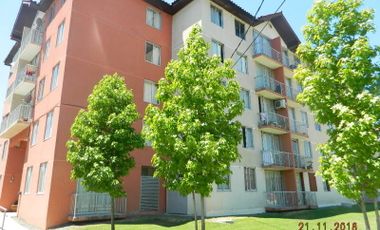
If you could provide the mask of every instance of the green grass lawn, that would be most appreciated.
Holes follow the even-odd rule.
[[[225,217],[225,219],[232,219],[234,223],[214,223],[215,219],[208,219],[206,224],[208,229],[227,230],[244,230],[248,229],[257,230],[294,230],[299,229],[299,222],[308,223],[308,228],[304,225],[303,230],[318,230],[318,223],[320,223],[320,230],[325,230],[323,223],[326,223],[326,230],[334,229],[343,230],[355,230],[351,227],[354,222],[357,223],[357,229],[364,229],[363,218],[361,213],[357,205],[352,207],[333,207],[299,211],[280,213],[268,213],[251,216]],[[194,229],[194,222],[188,219],[178,217],[164,216],[158,217],[143,217],[120,221],[117,221],[116,230],[132,229],[135,230],[153,230],[170,229],[189,230]],[[73,226],[69,229],[92,230],[104,229],[106,230],[110,229],[109,224],[92,224]],[[368,206],[369,211],[369,216],[372,228],[375,228],[375,215],[372,206]],[[345,229],[342,225],[337,228],[334,225],[336,222],[345,223]],[[349,229],[347,223],[352,223]]]

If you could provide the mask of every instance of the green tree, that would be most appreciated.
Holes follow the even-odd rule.
[[[230,173],[230,164],[240,158],[237,147],[241,139],[241,124],[234,119],[242,113],[243,107],[239,94],[240,88],[235,78],[235,73],[229,61],[222,63],[219,57],[208,57],[209,45],[202,39],[200,26],[195,26],[192,30],[182,49],[178,52],[178,60],[174,60],[169,63],[165,72],[165,79],[160,80],[157,95],[157,99],[162,103],[162,107],[148,106],[146,110],[145,123],[147,125],[144,131],[146,138],[152,142],[152,146],[155,151],[152,162],[156,169],[155,176],[163,178],[168,189],[177,191],[183,195],[193,194],[193,201],[195,209],[194,192],[201,195],[202,230],[205,228],[204,215],[204,197],[211,195],[213,183],[221,184],[226,182],[226,178]],[[196,211],[194,213],[196,221]]]
[[[92,93],[88,98],[88,106],[86,110],[81,110],[78,114],[71,128],[71,138],[67,143],[68,152],[67,159],[72,165],[71,178],[79,180],[86,190],[101,193],[108,193],[111,198],[111,229],[115,229],[114,222],[114,199],[126,195],[122,185],[123,182],[122,177],[126,176],[131,168],[134,167],[134,159],[130,156],[130,152],[137,148],[142,148],[144,144],[143,138],[138,134],[132,126],[139,116],[136,110],[136,105],[134,104],[132,91],[128,90],[122,77],[116,74],[112,75],[106,75],[94,88]]]
[[[329,125],[329,141],[320,147],[322,153],[321,164],[321,173],[340,193],[349,198],[356,200],[361,206],[367,229],[370,227],[364,204],[364,197],[367,196],[372,198],[377,196],[377,191],[380,187],[380,158],[376,153],[380,151],[379,133],[380,109],[380,98],[378,93],[379,67],[375,60],[379,57],[379,47],[374,47],[370,45],[367,34],[374,31],[373,19],[374,15],[372,9],[362,9],[362,0],[322,0],[316,1],[308,16],[308,23],[304,29],[305,42],[299,46],[297,51],[302,63],[296,71],[295,77],[303,85],[304,90],[297,99],[308,105],[315,114],[318,122]]]

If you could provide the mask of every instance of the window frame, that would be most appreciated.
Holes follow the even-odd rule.
[[[1,160],[4,160],[5,159],[7,154],[8,154],[9,150],[9,140],[5,140],[3,143],[2,153],[1,158]]]
[[[32,146],[36,145],[37,141],[38,134],[39,128],[39,120],[38,120],[34,122],[32,128],[31,133],[31,137],[30,142],[31,146]]]
[[[244,106],[244,109],[247,110],[251,110],[252,108],[251,103],[252,105],[251,94],[250,90],[243,88],[241,88],[240,91],[240,97],[243,102]],[[248,100],[248,102],[247,103],[245,102],[243,97],[242,96],[243,92],[245,95],[243,96],[246,96]],[[248,107],[246,107],[246,103],[247,105],[248,103]],[[247,92],[247,96],[246,94]]]
[[[53,122],[54,114],[54,110],[52,110],[46,114],[45,126],[44,133],[44,141],[45,141],[51,138],[53,133]],[[50,124],[49,131],[48,133],[48,124]],[[49,122],[49,115],[51,116],[50,123]],[[46,135],[49,134],[48,136]]]
[[[226,183],[221,184],[217,184],[217,192],[230,192],[232,191],[231,184],[231,177],[230,173],[229,175],[224,176],[228,178],[228,182]]]
[[[245,27],[245,23],[244,23],[239,20],[235,18],[234,22],[235,30],[235,35],[241,39],[244,40],[246,40],[246,34]],[[240,33],[239,35],[238,32],[242,33],[240,37]],[[242,28],[240,27],[238,28],[237,26],[242,26]],[[243,31],[239,31],[242,29]]]
[[[49,37],[48,40],[47,39],[44,46],[43,55],[43,61],[47,60],[49,56],[50,52],[51,44],[51,37]]]
[[[65,19],[63,19],[63,20],[59,25],[57,30],[56,43],[56,47],[60,45],[64,41],[65,25]]]
[[[152,90],[154,85],[156,94],[158,89],[158,84],[155,82],[150,80],[146,80],[145,78],[144,82],[143,97],[143,101],[147,103],[155,105],[159,105],[159,102],[155,96],[154,94],[153,96],[153,92]],[[146,84],[149,84],[150,86],[151,91],[150,92],[150,100],[149,100],[145,98],[146,93]]]
[[[248,73],[248,59],[246,55],[242,55],[241,53],[237,52],[237,57],[235,69],[240,73],[245,74],[247,75]],[[244,60],[245,64],[245,68],[243,70],[242,68],[242,64],[239,63],[243,60]]]
[[[161,12],[158,11],[152,8],[147,7],[149,8],[146,9],[146,24],[149,26],[158,30],[161,30],[162,26],[162,17]],[[148,11],[154,12],[153,13],[153,21],[151,26],[148,22]],[[154,15],[158,15],[159,24],[157,28],[155,25],[155,21],[154,19],[155,19]]]
[[[58,89],[58,80],[60,68],[60,62],[58,62],[52,69],[51,79],[50,86],[50,91],[54,91],[57,87]],[[56,76],[55,74],[56,72]],[[53,84],[54,82],[54,86]],[[55,71],[56,70],[58,71]]]
[[[149,63],[154,65],[161,66],[162,60],[162,51],[161,46],[158,45],[154,43],[147,41],[145,41],[145,48],[144,55],[145,61]],[[159,52],[159,63],[157,64],[153,62],[154,53],[155,48],[158,48]],[[152,61],[148,60],[147,57],[147,49],[148,45],[152,45],[153,49],[152,50]]]
[[[30,194],[31,184],[32,177],[33,171],[33,166],[28,166],[26,172],[24,186],[24,192],[23,192],[25,195]]]
[[[46,178],[47,166],[48,162],[44,162],[40,164],[39,171],[37,186],[37,194],[44,194],[45,190]],[[43,175],[41,174],[42,170],[43,168]]]
[[[254,144],[253,129],[250,127],[244,126],[243,125],[241,129],[242,131],[242,148],[247,149],[254,149]],[[251,146],[248,146],[247,137],[247,130],[251,130]]]
[[[256,168],[249,167],[245,167],[243,168],[244,172],[244,179],[245,191],[248,192],[256,192],[257,190],[257,185],[256,172]],[[252,170],[253,171],[253,175],[251,174]],[[253,189],[252,187],[252,183],[254,187]],[[253,176],[253,178],[251,178],[249,177]],[[253,184],[252,182],[251,180],[253,180]]]
[[[220,8],[212,4],[210,6],[210,20],[212,23],[213,24],[218,26],[219,27],[224,28],[224,17],[223,10]],[[220,13],[218,15],[218,21],[214,21],[215,19],[213,17],[213,8],[216,12]]]
[[[44,94],[46,79],[46,77],[44,77],[39,81],[38,85],[37,98],[36,97],[38,103],[40,101],[44,98]]]
[[[213,56],[215,56],[219,57],[221,62],[223,63],[225,58],[225,50],[224,45],[223,43],[218,41],[219,40],[212,39],[211,42],[211,51]],[[220,53],[221,56],[218,55],[220,54],[215,54],[214,52],[214,48],[213,46],[214,44],[218,45],[220,48],[221,53]]]

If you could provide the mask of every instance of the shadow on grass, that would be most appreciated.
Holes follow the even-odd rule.
[[[264,218],[270,218],[293,219],[301,219],[310,220],[326,218],[333,217],[339,215],[350,213],[361,213],[361,211],[358,205],[354,205],[351,207],[346,207],[340,206],[321,208],[310,210],[304,210],[284,212],[270,213],[266,213],[254,215],[253,217]],[[374,210],[374,209],[373,205],[367,205],[367,211],[369,212]]]

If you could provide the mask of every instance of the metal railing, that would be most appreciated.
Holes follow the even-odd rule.
[[[293,119],[291,119],[289,120],[290,124],[290,129],[292,133],[295,133],[307,136],[308,134],[308,128],[306,123],[297,121]]]
[[[6,217],[6,214],[8,210],[5,208],[1,206],[0,207],[0,212],[4,213],[3,214],[3,220],[2,218],[1,228],[0,229],[3,230],[4,230],[5,221]]]
[[[296,55],[290,54],[288,53],[289,56],[282,55],[282,63],[287,67],[292,70],[296,69],[300,63],[299,59],[295,56]]]
[[[296,99],[299,93],[301,93],[301,91],[302,90],[298,89],[292,87],[286,86],[286,96],[290,99],[294,101],[296,101]]]
[[[33,73],[29,71],[26,71],[26,67],[25,70],[17,74],[15,81],[13,82],[7,90],[7,92],[6,97],[7,97],[14,92],[15,88],[21,84],[19,83],[25,82],[29,82],[35,84],[37,79],[37,76],[35,72]],[[38,68],[32,65],[28,65],[28,66],[36,68]]]
[[[253,49],[253,53],[255,56],[258,55],[264,55],[273,59],[279,62],[280,63],[282,63],[282,56],[280,52],[271,47],[267,45],[259,45],[255,44]]]
[[[30,29],[27,33],[27,34],[23,36],[21,43],[20,49],[19,49],[21,54],[22,50],[23,51],[28,44],[35,44],[40,46],[42,42],[43,38],[43,32],[40,31],[35,29]]]
[[[265,126],[271,126],[282,129],[287,130],[289,130],[289,119],[286,117],[276,113],[270,112],[265,112],[263,113],[259,113],[259,125],[260,127]]]
[[[10,128],[13,124],[19,121],[25,122],[29,122],[31,121],[32,109],[32,105],[30,104],[21,104],[12,111],[10,113],[6,118],[4,118],[1,124],[0,131],[0,133],[2,133],[6,130]]]
[[[312,157],[308,156],[304,156],[299,154],[295,154],[294,156],[295,160],[295,167],[297,168],[308,169],[312,169],[312,164],[313,162]]]
[[[275,191],[271,192],[266,192],[266,206],[270,208],[309,208],[317,205],[315,192],[295,191]]]
[[[263,167],[268,167],[272,166],[279,167],[286,167],[290,168],[294,167],[294,159],[293,154],[286,152],[274,150],[268,150],[270,151],[264,150],[262,152],[262,163]]]
[[[285,84],[276,80],[272,77],[264,75],[260,75],[256,77],[256,90],[260,90],[265,89],[275,92],[284,96],[286,95],[286,90]]]
[[[111,198],[108,194],[102,193],[88,192],[83,193],[74,193],[72,196],[72,217],[73,219],[84,216],[87,217],[107,217],[111,215]],[[124,198],[116,198],[114,202],[115,211],[115,215],[120,215],[125,216],[127,211],[127,198],[123,197]]]

